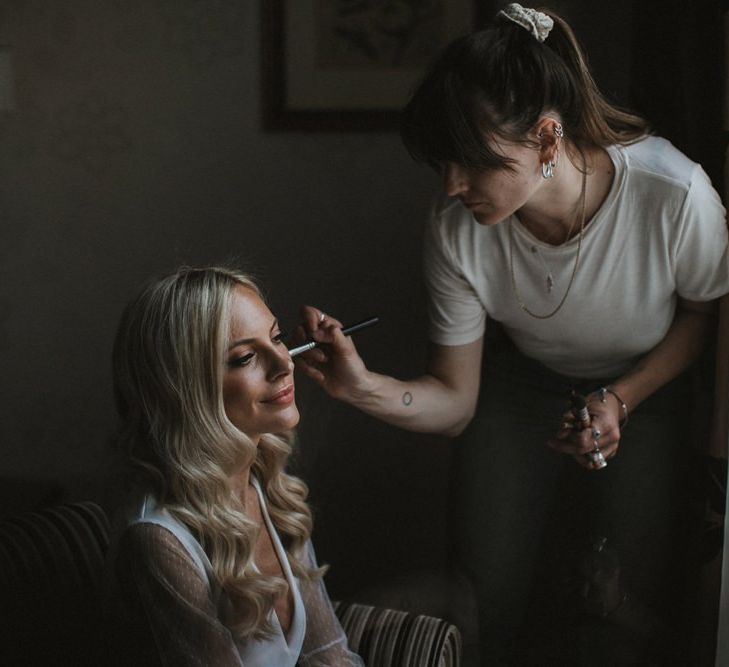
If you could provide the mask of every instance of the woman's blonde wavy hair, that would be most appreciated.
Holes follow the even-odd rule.
[[[229,475],[247,462],[264,490],[271,519],[278,530],[295,574],[308,580],[320,576],[322,570],[307,570],[300,561],[312,528],[311,513],[305,501],[308,493],[305,483],[283,472],[291,451],[292,433],[263,435],[257,446],[229,421],[224,409],[222,389],[226,347],[228,343],[232,294],[241,285],[261,296],[259,289],[249,276],[224,267],[184,268],[150,285],[124,309],[114,344],[113,363],[114,394],[122,423],[121,437],[134,470],[145,478],[161,504],[196,535],[208,555],[216,580],[231,602],[233,615],[225,622],[238,637],[263,637],[272,633],[269,617],[276,595],[286,588],[284,580],[257,573],[252,564],[258,528],[246,514],[241,500],[232,492]]]

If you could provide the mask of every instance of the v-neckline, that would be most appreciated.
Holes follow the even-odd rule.
[[[288,592],[291,598],[291,615],[289,625],[285,632],[275,607],[272,609],[273,615],[287,643],[290,644],[290,635],[295,625],[296,605],[295,585],[293,573],[287,556],[274,525],[269,515],[260,485],[255,477],[251,475],[250,481],[257,495],[261,516],[264,522],[270,538],[275,554],[278,559],[283,574],[289,588]],[[256,572],[261,573],[254,559],[253,566]]]

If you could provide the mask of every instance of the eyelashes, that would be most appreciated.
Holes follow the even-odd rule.
[[[254,353],[249,353],[232,359],[228,362],[228,366],[232,368],[238,368],[246,366],[251,362],[254,357]]]
[[[239,368],[247,366],[253,361],[256,356],[256,352],[250,352],[229,360],[226,364],[232,368]],[[287,336],[287,332],[282,331],[272,337],[271,339],[275,345],[282,345],[284,340]]]

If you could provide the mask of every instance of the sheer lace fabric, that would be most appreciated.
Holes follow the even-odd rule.
[[[206,578],[177,537],[165,527],[151,523],[136,523],[126,528],[119,542],[114,569],[116,588],[114,605],[118,609],[116,635],[124,637],[124,652],[134,656],[135,664],[159,664],[186,667],[209,665],[224,667],[245,665],[235,639],[222,621],[223,600],[216,605]],[[304,607],[306,628],[302,647],[297,664],[306,667],[340,666],[347,667],[364,667],[363,660],[348,650],[346,637],[334,613],[323,581],[310,582],[295,580],[298,584]],[[308,543],[304,557],[306,566],[317,567],[312,544]]]
[[[330,599],[322,579],[315,581],[300,581],[300,590],[306,612],[307,631],[298,664],[302,667],[323,667],[327,666],[364,667],[364,663],[360,657],[348,650],[346,637],[332,607]],[[311,568],[318,567],[312,543],[308,542],[304,564]]]

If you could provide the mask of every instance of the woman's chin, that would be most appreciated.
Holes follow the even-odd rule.
[[[296,404],[292,404],[287,411],[291,413],[287,417],[288,425],[282,430],[290,430],[296,427],[300,420],[300,415]]]
[[[497,224],[502,221],[504,217],[494,213],[493,211],[487,211],[475,210],[471,212],[473,218],[476,223],[482,226],[492,226]]]

